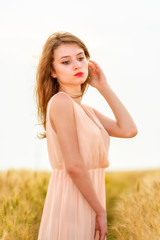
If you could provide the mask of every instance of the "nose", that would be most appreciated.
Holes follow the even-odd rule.
[[[74,62],[74,69],[79,69],[81,66],[80,62],[76,60]]]

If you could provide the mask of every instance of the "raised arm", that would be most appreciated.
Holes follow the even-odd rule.
[[[130,138],[136,136],[138,132],[137,126],[136,125],[130,114],[124,105],[118,97],[111,88],[101,67],[94,61],[89,60],[89,65],[91,70],[91,74],[90,79],[88,83],[92,86],[96,88],[105,99],[111,108],[112,111],[116,119],[116,120],[111,119],[101,113],[97,110],[93,108],[93,109],[95,113],[106,130],[110,136],[117,137],[126,138]]]
[[[106,211],[100,202],[97,196],[93,186],[88,172],[86,168],[80,153],[79,148],[77,133],[74,111],[73,101],[66,95],[59,93],[51,103],[50,114],[50,119],[56,130],[59,143],[63,156],[66,170],[78,188],[90,205],[98,215],[105,215]]]

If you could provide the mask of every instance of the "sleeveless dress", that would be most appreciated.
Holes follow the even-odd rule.
[[[66,171],[60,147],[58,141],[56,133],[53,128],[50,121],[49,114],[51,101],[54,101],[55,96],[62,93],[67,95],[72,99],[73,103],[80,153],[91,179],[93,186],[102,205],[106,210],[105,181],[105,168],[109,167],[108,155],[108,151],[110,143],[110,138],[108,134],[90,106],[86,104],[81,104],[81,106],[77,103],[65,92],[59,92],[52,96],[47,105],[46,126],[46,135],[48,155],[52,170],[42,214],[38,236],[38,240],[99,240],[99,231],[96,232],[96,236],[94,239],[96,213],[82,194]]]

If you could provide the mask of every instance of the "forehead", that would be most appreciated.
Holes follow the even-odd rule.
[[[84,53],[83,49],[79,46],[78,45],[73,43],[73,44],[71,43],[69,44],[62,44],[55,49],[54,52],[54,59],[59,59],[64,56],[73,56],[79,53],[79,52],[83,52]]]

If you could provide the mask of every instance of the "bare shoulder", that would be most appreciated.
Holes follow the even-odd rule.
[[[51,107],[51,112],[56,111],[57,114],[60,111],[65,110],[63,111],[67,111],[69,110],[67,109],[72,107],[72,101],[68,95],[61,92],[59,92],[54,95],[52,101],[51,99],[51,104],[50,109]]]
[[[69,125],[74,122],[74,116],[73,103],[71,98],[66,94],[60,92],[55,95],[54,95],[52,100],[51,101],[50,109],[49,113],[50,121],[51,119],[51,124],[53,128],[56,132],[61,131],[62,128],[63,130],[69,126],[67,125]]]
[[[63,156],[66,169],[68,172],[73,173],[79,171],[78,169],[82,166],[83,162],[79,151],[79,144],[77,134],[77,130],[75,118],[74,113],[74,109],[72,99],[67,94],[59,93],[53,97],[51,104],[50,112],[50,116],[52,127],[54,124],[54,126],[61,151]]]

